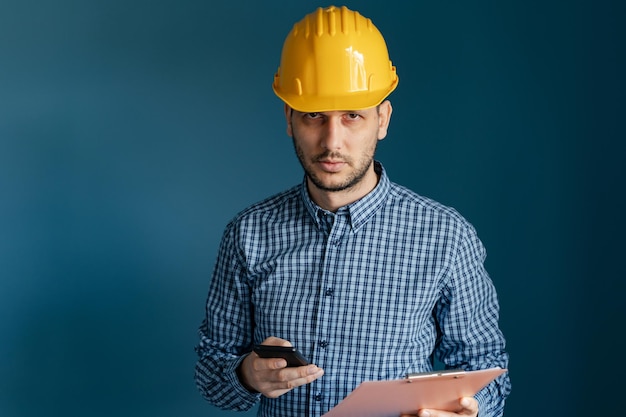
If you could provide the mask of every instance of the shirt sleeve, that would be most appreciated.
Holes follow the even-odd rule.
[[[467,370],[476,370],[496,367],[507,368],[509,359],[505,349],[505,340],[498,325],[499,315],[499,306],[495,288],[484,266],[486,252],[473,227],[465,222],[453,255],[448,278],[443,290],[443,295],[435,310],[440,332],[437,354],[439,360],[448,368],[461,368]],[[505,400],[511,389],[509,376],[506,372],[479,392],[475,397],[479,404],[479,416],[483,417],[502,416]]]
[[[252,342],[252,316],[249,286],[246,277],[246,272],[237,250],[233,224],[228,224],[221,241],[217,259],[210,285],[206,305],[206,313],[198,332],[200,340],[196,348],[198,358],[195,369],[195,382],[204,398],[217,407],[228,410],[244,411],[253,407],[260,398],[259,394],[248,391],[240,382],[237,375],[237,368],[251,348]]]

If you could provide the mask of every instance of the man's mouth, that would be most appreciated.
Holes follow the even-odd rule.
[[[324,171],[329,172],[338,172],[343,169],[346,164],[346,162],[341,160],[319,160],[317,163]]]

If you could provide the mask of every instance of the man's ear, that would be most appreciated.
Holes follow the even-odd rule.
[[[381,140],[385,138],[387,134],[388,128],[390,122],[392,111],[393,110],[391,104],[389,100],[385,100],[384,102],[379,105],[378,116],[378,139]]]
[[[287,134],[289,137],[293,137],[292,123],[292,119],[293,109],[286,104],[284,106],[284,110],[286,121],[287,127],[286,125],[286,130]]]

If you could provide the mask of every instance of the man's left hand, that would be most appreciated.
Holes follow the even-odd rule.
[[[472,397],[462,397],[459,402],[461,408],[459,411],[453,412],[439,410],[429,409],[423,409],[419,410],[417,416],[420,417],[451,417],[464,416],[477,417],[478,413],[478,403],[476,399]],[[409,415],[404,415],[400,417],[412,417]]]

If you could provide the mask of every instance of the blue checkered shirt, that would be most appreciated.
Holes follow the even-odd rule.
[[[205,317],[201,325],[195,378],[202,395],[213,404],[223,409],[248,410],[260,400],[259,416],[286,417],[321,416],[339,402],[362,381],[402,378],[408,373],[433,370],[433,356],[448,368],[479,369],[508,366],[505,341],[498,325],[498,303],[495,289],[483,265],[485,251],[472,226],[455,211],[391,182],[380,164],[375,162],[380,183],[367,196],[333,213],[319,207],[309,198],[306,182],[254,205],[238,214],[226,227],[210,284]],[[313,363],[324,369],[324,376],[275,399],[266,398],[245,389],[237,378],[236,369],[253,345],[272,335],[289,340]],[[501,415],[511,385],[507,373],[476,394],[481,417]]]

